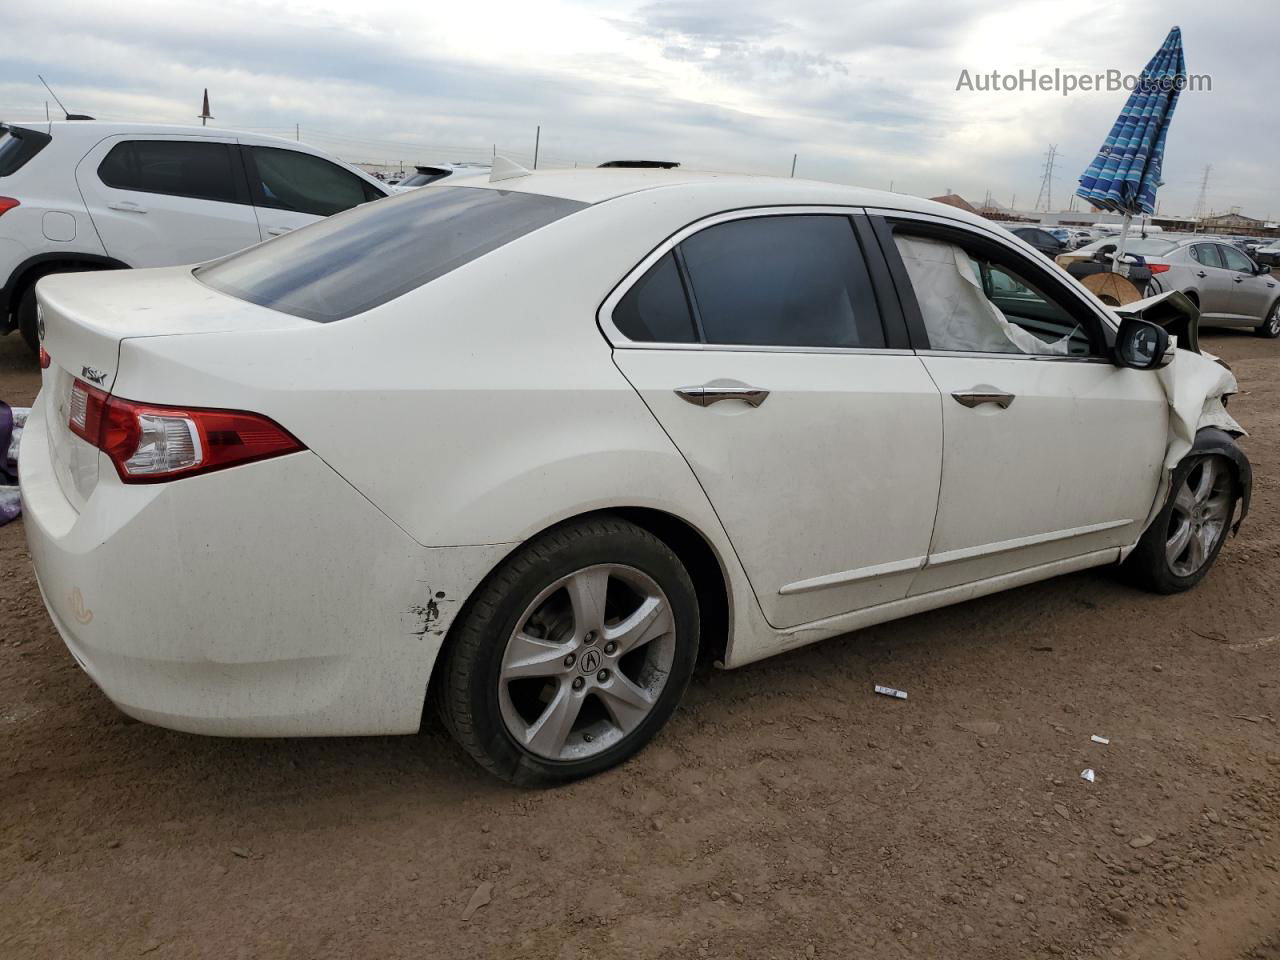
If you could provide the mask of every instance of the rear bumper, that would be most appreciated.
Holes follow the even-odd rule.
[[[125,712],[147,722],[194,733],[234,736],[288,736],[408,733],[418,729],[427,682],[447,628],[468,593],[508,549],[502,546],[426,548],[416,543],[312,453],[304,452],[166,484],[124,486],[104,458],[98,484],[78,513],[61,491],[49,458],[43,397],[37,399],[22,439],[20,477],[28,542],[44,601],[69,650],[99,687]]]

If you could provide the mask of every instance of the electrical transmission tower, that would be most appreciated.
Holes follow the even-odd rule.
[[[1211,164],[1205,166],[1200,189],[1192,215],[1193,219],[1198,220],[1202,218],[1206,212],[1207,194],[1209,181],[1212,168]]]
[[[1057,144],[1051,144],[1045,155],[1045,159],[1043,175],[1039,193],[1036,203],[1035,210],[1042,209],[1046,212],[1052,212],[1052,180],[1057,151]]]

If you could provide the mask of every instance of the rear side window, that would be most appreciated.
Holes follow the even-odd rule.
[[[615,308],[612,319],[619,331],[634,342],[691,343],[697,340],[694,323],[673,253],[668,252],[633,285]]]
[[[224,202],[247,202],[243,175],[233,145],[210,142],[162,140],[131,140],[119,143],[111,149],[98,167],[98,176],[105,185],[119,189]]]
[[[8,176],[16,172],[44,148],[52,140],[49,135],[25,128],[0,124],[0,177]]]
[[[263,147],[251,147],[257,173],[255,181],[255,202],[259,205],[319,216],[329,216],[383,196],[382,192],[347,170],[320,157],[287,149]]]
[[[860,348],[883,348],[884,338],[870,280],[849,218],[837,215],[789,215],[741,219],[715,225],[689,237],[681,245],[696,310],[707,344]]]
[[[1191,247],[1191,256],[1198,262],[1204,265],[1218,268],[1222,267],[1222,263],[1217,253],[1215,246],[1211,244],[1196,244]]]
[[[431,187],[363,206],[196,269],[195,276],[210,287],[243,300],[318,322],[329,322],[352,316],[394,299],[547,224],[583,208],[587,204],[546,196],[481,188]]]

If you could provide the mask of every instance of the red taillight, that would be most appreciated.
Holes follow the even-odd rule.
[[[302,450],[304,446],[283,428],[265,416],[239,411],[160,407],[113,397],[76,379],[72,387],[69,422],[71,431],[109,455],[123,483],[159,482],[251,462]]]
[[[15,198],[0,196],[0,216],[12,209],[20,205],[20,202]]]
[[[39,352],[40,369],[48,369],[51,364],[51,357],[47,350],[42,345]]]
[[[1172,268],[1170,264],[1156,263],[1149,263],[1147,265],[1153,275],[1163,273],[1168,271]]]

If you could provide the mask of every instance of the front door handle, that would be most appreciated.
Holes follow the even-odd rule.
[[[678,388],[674,392],[682,399],[692,404],[705,407],[724,400],[740,400],[752,407],[759,407],[769,395],[770,390],[747,386],[727,386],[705,385],[692,387]]]
[[[1233,278],[1234,282],[1238,284],[1243,282],[1244,277],[1238,275]]]
[[[275,226],[273,227],[267,227],[265,231],[268,235],[273,237],[283,235],[291,231],[293,228],[286,226]]]
[[[146,214],[147,210],[136,203],[131,201],[119,201],[106,204],[112,210],[141,214]]]
[[[1195,275],[1199,278],[1207,278],[1207,273],[1202,270],[1201,271],[1197,271]]]
[[[960,391],[952,393],[952,397],[961,404],[972,409],[986,403],[994,403],[1002,409],[1006,409],[1012,405],[1016,395],[1008,393],[984,391]]]

